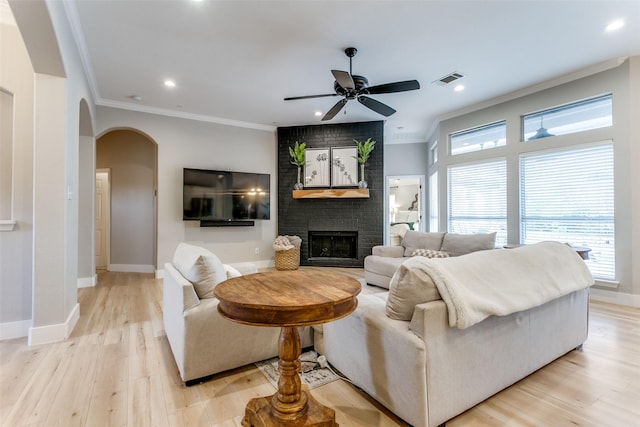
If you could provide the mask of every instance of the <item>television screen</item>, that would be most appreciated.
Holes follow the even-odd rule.
[[[266,174],[183,168],[183,220],[197,220],[220,221],[270,219],[270,175]]]

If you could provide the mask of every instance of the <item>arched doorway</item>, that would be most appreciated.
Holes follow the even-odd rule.
[[[110,130],[96,140],[96,171],[108,170],[108,190],[105,195],[109,199],[96,203],[96,209],[105,204],[110,207],[107,217],[109,233],[107,243],[108,262],[107,269],[111,271],[120,271],[154,273],[156,269],[157,234],[157,144],[148,136],[131,129]],[[102,181],[96,180],[96,184]]]

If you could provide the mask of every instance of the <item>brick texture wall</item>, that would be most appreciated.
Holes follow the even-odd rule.
[[[301,265],[359,267],[363,266],[365,256],[371,254],[371,247],[383,243],[383,208],[384,204],[383,147],[383,121],[287,127],[278,127],[278,235],[296,235],[302,238],[301,255]],[[290,163],[288,148],[293,146],[296,141],[305,142],[308,148],[324,148],[348,146],[355,146],[354,139],[363,141],[370,137],[377,142],[374,150],[365,166],[365,176],[370,192],[370,199],[292,199],[292,191],[297,179],[297,168]],[[323,231],[358,231],[357,259],[309,259],[308,230]]]

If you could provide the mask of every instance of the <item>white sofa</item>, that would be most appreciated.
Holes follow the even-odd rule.
[[[359,305],[354,314],[323,326],[324,348],[328,361],[358,386],[405,421],[416,427],[438,426],[582,344],[587,336],[588,306],[588,288],[593,282],[587,267],[573,250],[559,243],[547,243],[510,250],[481,251],[454,258],[430,260],[418,257],[402,264],[387,292],[372,293],[365,291],[359,297]],[[487,300],[491,302],[505,300],[517,307],[528,301],[532,307],[501,315],[491,315],[471,325],[464,324],[467,311],[455,301],[449,288],[443,285],[443,280],[466,282],[472,294],[487,291]],[[538,282],[550,282],[549,291],[538,291]],[[554,288],[562,288],[564,295],[553,297]],[[502,314],[501,304],[495,304],[493,310]],[[506,264],[505,272],[497,271]]]
[[[388,288],[393,275],[401,263],[413,256],[416,250],[422,249],[446,253],[449,256],[457,256],[481,250],[494,249],[496,233],[460,234],[441,232],[422,232],[409,230],[404,233],[400,245],[383,246],[381,245],[372,247],[372,255],[367,256],[364,261],[365,279],[367,283],[385,288]]]
[[[213,254],[205,249],[195,246],[181,243],[176,250],[172,263],[166,263],[164,267],[163,294],[162,306],[164,327],[180,376],[185,383],[231,369],[277,356],[278,352],[277,346],[280,328],[258,327],[239,324],[222,317],[217,310],[218,299],[213,296],[213,286],[229,277],[257,272],[256,265],[248,263],[225,265]],[[312,328],[299,328],[303,348],[312,345]]]

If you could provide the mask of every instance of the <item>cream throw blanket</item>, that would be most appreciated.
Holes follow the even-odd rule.
[[[573,249],[562,243],[549,241],[520,247],[513,249],[500,249],[475,252],[464,256],[439,259],[426,259],[413,268],[421,268],[432,278],[448,309],[450,326],[464,329],[477,323],[492,315],[502,316],[541,305],[556,298],[590,286],[594,283],[591,273],[585,263]]]

